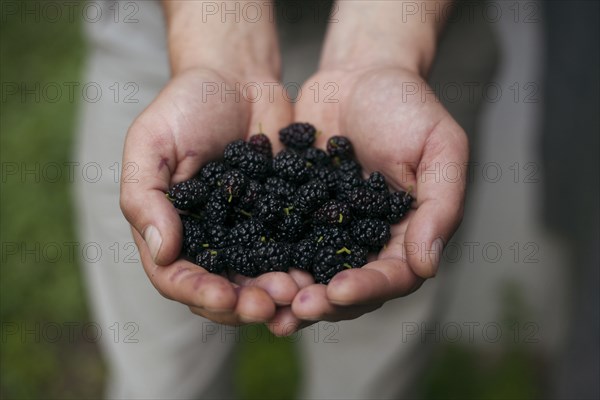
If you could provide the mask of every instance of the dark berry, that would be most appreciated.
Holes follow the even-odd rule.
[[[244,174],[238,170],[233,169],[224,173],[221,177],[219,184],[224,197],[228,203],[231,203],[233,200],[238,198],[244,193],[248,180]]]
[[[228,199],[223,196],[221,190],[215,189],[211,194],[206,205],[205,210],[205,216],[207,220],[210,224],[223,225],[227,218],[230,207],[230,203],[228,203]]]
[[[258,182],[259,181],[251,180],[247,184],[245,192],[240,198],[238,202],[238,207],[242,210],[246,211],[246,217],[251,217],[250,213],[253,208],[258,200],[265,192],[263,185]]]
[[[261,133],[250,136],[248,142],[252,149],[257,152],[269,159],[272,158],[272,145],[270,139],[264,133]]]
[[[304,223],[302,217],[298,214],[292,213],[287,215],[278,223],[277,228],[275,232],[275,240],[283,242],[294,242],[298,240],[301,236],[303,232],[304,228]]]
[[[304,159],[316,167],[321,167],[328,166],[331,162],[330,158],[326,152],[318,148],[313,147],[309,147],[304,151],[303,155]]]
[[[204,204],[208,198],[209,190],[205,184],[197,179],[194,178],[174,185],[166,195],[176,208],[183,210],[190,210]]]
[[[334,247],[328,247],[324,247],[318,250],[315,257],[315,261],[313,265],[313,275],[317,283],[328,284],[336,274],[346,269],[342,259]]]
[[[230,269],[234,272],[245,276],[252,277],[258,276],[261,272],[253,259],[253,251],[242,246],[233,246],[224,250],[224,257]]]
[[[217,161],[207,163],[199,172],[200,179],[204,182],[211,188],[215,188],[221,178],[221,175],[227,171],[226,167],[221,161]]]
[[[324,183],[318,180],[313,180],[299,187],[295,194],[294,203],[295,210],[303,214],[309,214],[329,199],[329,193]]]
[[[183,228],[183,242],[182,251],[189,257],[194,257],[202,249],[201,245],[205,237],[205,230],[200,220],[194,217],[187,215],[180,215]]]
[[[330,246],[339,249],[345,247],[352,247],[353,242],[349,232],[341,227],[329,225],[324,225],[320,226],[315,226],[309,235],[309,239],[318,247],[325,247]]]
[[[336,197],[341,200],[349,201],[351,192],[356,189],[362,187],[363,183],[362,179],[358,175],[354,174],[346,174],[336,170]]]
[[[228,234],[228,229],[222,226],[218,225],[211,225],[206,228],[206,233],[202,247],[208,249],[222,249],[228,246],[229,235]]]
[[[329,200],[313,213],[313,222],[319,224],[341,225],[345,225],[349,223],[351,219],[350,207],[346,203],[335,200]]]
[[[265,223],[270,224],[274,223],[278,221],[283,218],[284,214],[284,210],[285,206],[281,199],[272,193],[269,193],[259,199],[256,204],[254,216]]]
[[[338,183],[338,179],[337,174],[335,170],[329,167],[319,167],[311,169],[311,179],[320,181],[325,184],[330,194],[334,194],[337,188]]]
[[[317,248],[313,242],[307,239],[305,239],[291,246],[290,262],[290,266],[295,267],[302,270],[311,272]]]
[[[277,242],[268,242],[266,243],[262,243],[254,248],[253,256],[255,265],[264,273],[268,272],[279,271],[287,272],[290,264],[290,249],[288,244]]]
[[[265,182],[264,188],[267,193],[272,193],[280,198],[285,201],[289,201],[292,197],[296,189],[294,185],[288,182],[281,178],[272,176],[274,177],[268,177]]]
[[[408,211],[411,207],[413,199],[411,195],[405,192],[399,191],[401,192],[395,192],[390,194],[388,198],[389,206],[389,213],[387,217],[388,222],[392,224],[398,223],[401,219]]]
[[[352,157],[352,145],[349,139],[345,137],[341,136],[332,136],[327,142],[327,151],[331,157],[348,158]]]
[[[341,174],[350,174],[362,179],[361,175],[362,167],[355,161],[351,159],[342,159],[335,163],[340,175]]]
[[[224,159],[226,164],[232,168],[240,169],[245,174],[254,179],[261,179],[265,177],[268,171],[269,161],[265,156],[253,150],[250,144],[241,140],[237,140],[227,145],[224,152]]]
[[[281,151],[273,160],[272,166],[276,175],[285,180],[295,183],[301,183],[306,181],[309,177],[309,169],[306,160],[299,155],[289,151]]]
[[[344,257],[344,263],[346,267],[351,268],[359,268],[367,264],[367,260],[368,250],[367,248],[356,246],[352,246],[346,253]],[[342,250],[341,253],[345,253]],[[340,252],[340,250],[337,251]]]
[[[385,177],[380,172],[376,171],[371,173],[367,181],[367,187],[374,191],[379,192],[388,192],[388,187],[386,183]]]
[[[360,187],[352,190],[347,196],[347,200],[350,205],[352,210],[356,216],[371,218],[385,217],[389,212],[389,203],[387,197],[387,193],[377,192],[365,187]]]
[[[279,131],[279,136],[280,140],[285,146],[293,149],[300,150],[310,147],[314,143],[315,139],[316,131],[315,127],[307,123],[293,123]]]
[[[219,274],[225,270],[226,264],[224,255],[221,251],[211,250],[203,250],[195,257],[195,263],[208,271],[212,273]]]
[[[377,250],[387,243],[390,238],[390,227],[388,223],[377,219],[363,219],[353,221],[350,228],[350,233],[354,241],[360,246],[365,246],[371,249]]]
[[[247,246],[260,241],[262,236],[265,235],[265,227],[261,222],[255,219],[249,219],[233,227],[229,232],[229,245],[240,245]]]

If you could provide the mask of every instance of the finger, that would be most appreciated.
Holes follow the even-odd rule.
[[[306,326],[313,323],[311,322],[305,322],[296,317],[293,313],[290,306],[283,307],[279,307],[271,320],[266,323],[267,328],[276,336],[289,336]]]
[[[313,276],[309,272],[296,268],[290,268],[288,273],[294,280],[299,288],[300,289],[315,283]]]
[[[190,306],[202,308],[207,311],[220,313],[231,312],[235,309],[238,298],[236,291],[231,283],[224,277],[209,273],[204,269],[184,260],[180,260],[168,266],[158,266],[153,262],[147,245],[139,233],[133,230],[134,239],[138,247],[143,267],[153,285],[164,297]]]
[[[444,245],[450,239],[462,220],[466,177],[466,168],[468,156],[468,143],[463,130],[448,116],[432,132],[424,147],[422,159],[416,172],[416,182],[417,208],[409,223],[405,238],[405,245],[414,247],[417,251],[406,252],[408,263],[415,273],[424,279],[436,275]]]
[[[290,305],[293,299],[298,292],[299,288],[296,282],[288,273],[280,272],[270,272],[254,278],[247,277],[237,274],[233,278],[234,282],[242,286],[255,286],[261,288],[267,292],[278,306]]]
[[[355,319],[365,313],[370,312],[380,307],[381,304],[342,306],[334,304],[327,299],[327,286],[320,284],[315,284],[302,289],[295,298],[292,304],[292,311],[295,316],[301,320],[314,321],[324,320],[333,322],[343,320]]]

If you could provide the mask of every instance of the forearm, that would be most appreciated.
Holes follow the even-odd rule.
[[[256,4],[261,7],[261,16],[257,21],[251,22],[242,17],[224,13],[218,8],[228,6],[227,10],[234,10],[236,6],[234,2],[219,3],[196,0],[162,0],[167,22],[169,54],[172,73],[176,74],[191,68],[209,68],[218,71],[226,71],[241,78],[269,75],[277,78],[280,73],[280,60],[276,34],[270,2],[260,2]]]
[[[338,21],[330,23],[321,60],[321,68],[335,69],[344,68],[359,68],[386,65],[403,67],[425,75],[434,59],[437,39],[442,28],[450,0],[414,2],[392,1],[343,1],[337,0],[337,12],[334,17]]]

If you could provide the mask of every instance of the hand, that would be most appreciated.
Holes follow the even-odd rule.
[[[273,316],[277,305],[290,304],[298,289],[292,278],[284,273],[269,273],[255,279],[243,279],[233,283],[221,276],[209,273],[196,265],[178,257],[181,249],[182,227],[178,213],[165,196],[165,192],[174,184],[190,178],[209,160],[219,158],[227,143],[257,131],[259,121],[267,132],[277,132],[278,128],[289,123],[291,119],[290,105],[282,98],[270,99],[266,96],[257,102],[247,102],[242,95],[238,101],[230,94],[224,102],[220,94],[202,97],[207,84],[218,86],[220,92],[226,85],[229,90],[235,87],[233,82],[245,82],[235,77],[229,77],[209,69],[189,69],[174,77],[148,108],[135,120],[128,133],[124,149],[123,166],[136,165],[138,171],[132,180],[124,179],[121,185],[121,207],[132,228],[135,241],[139,249],[144,269],[157,290],[166,297],[190,306],[191,311],[219,323],[234,324],[266,321]],[[277,81],[277,79],[258,77],[251,80],[256,83]]]

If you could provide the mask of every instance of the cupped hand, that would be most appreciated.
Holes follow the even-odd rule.
[[[220,323],[233,324],[267,321],[273,317],[278,305],[290,305],[299,287],[289,275],[282,273],[268,273],[256,279],[244,279],[237,284],[221,276],[209,273],[202,268],[179,257],[182,240],[182,226],[178,213],[164,194],[172,185],[190,178],[206,163],[220,157],[225,146],[230,142],[256,132],[260,122],[264,131],[273,133],[291,121],[291,106],[282,96],[263,96],[258,93],[240,93],[240,87],[261,87],[262,83],[272,84],[278,80],[265,77],[243,80],[209,69],[189,69],[173,78],[150,105],[134,122],[128,132],[124,148],[120,203],[123,213],[131,225],[135,241],[138,247],[144,269],[152,283],[163,296],[187,305],[195,313]]]
[[[418,74],[399,67],[381,67],[355,70],[327,70],[319,72],[306,82],[304,93],[310,93],[309,88],[329,88],[329,97],[302,96],[295,106],[294,120],[310,122],[324,133],[318,137],[316,145],[323,148],[331,135],[345,135],[351,139],[356,156],[366,172],[379,171],[385,175],[388,183],[394,190],[409,190],[416,199],[411,210],[398,225],[391,226],[392,237],[387,245],[372,262],[359,269],[346,270],[336,275],[328,285],[314,284],[308,275],[297,270],[294,275],[300,288],[289,309],[280,310],[269,326],[276,334],[291,334],[294,330],[320,320],[336,321],[356,318],[379,307],[386,301],[409,294],[419,288],[424,280],[436,274],[443,248],[459,225],[463,214],[466,163],[468,158],[468,145],[465,133],[437,100],[433,92]]]

